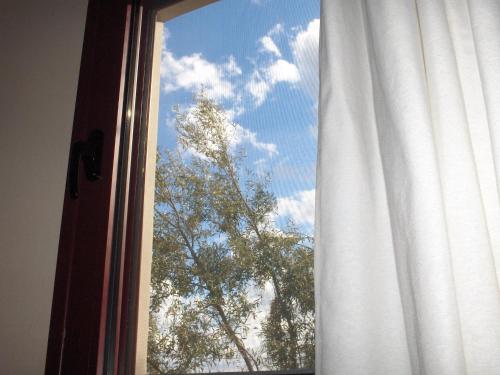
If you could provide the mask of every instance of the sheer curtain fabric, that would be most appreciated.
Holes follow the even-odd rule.
[[[392,375],[416,374],[439,375],[500,375],[500,212],[499,195],[500,173],[500,2],[496,0],[324,0],[322,4],[320,51],[320,110],[316,231],[317,375]]]

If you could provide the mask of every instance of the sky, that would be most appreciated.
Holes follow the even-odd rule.
[[[175,148],[175,116],[171,108],[177,105],[182,109],[188,109],[193,103],[192,96],[203,88],[207,96],[222,106],[236,125],[233,143],[246,149],[246,166],[258,174],[269,172],[271,176],[270,190],[276,195],[278,206],[278,224],[283,224],[290,218],[303,231],[313,234],[317,127],[318,68],[319,0],[222,0],[169,21],[164,24],[161,70],[161,84],[158,143],[160,147]],[[262,291],[263,307],[257,317],[255,324],[267,314],[266,307],[274,294],[270,287]],[[250,333],[245,340],[248,347],[255,347],[260,344],[257,332]],[[220,366],[211,370],[228,370],[232,368]]]
[[[181,109],[187,109],[192,103],[193,94],[204,88],[207,95],[223,106],[237,125],[234,142],[238,146],[245,147],[247,154],[246,166],[258,173],[270,172],[272,178],[270,188],[277,198],[279,217],[283,220],[290,218],[302,229],[312,234],[314,217],[314,198],[317,126],[319,10],[319,0],[222,0],[166,22],[164,28],[161,70],[161,87],[159,121],[159,146],[175,147],[175,117],[172,111],[173,105],[179,105]]]

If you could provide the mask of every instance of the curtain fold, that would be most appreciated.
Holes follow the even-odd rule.
[[[320,88],[316,231],[316,300],[317,350],[316,373],[321,375],[398,374],[500,374],[500,202],[500,2],[491,0],[377,0],[324,0],[322,4],[320,50]]]

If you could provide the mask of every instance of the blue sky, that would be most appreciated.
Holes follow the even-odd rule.
[[[246,166],[258,173],[269,172],[272,178],[270,188],[278,199],[278,226],[290,218],[304,231],[313,234],[317,121],[319,12],[319,0],[222,0],[167,22],[164,27],[162,59],[158,142],[160,147],[176,148],[173,106],[178,105],[187,111],[192,104],[193,94],[204,88],[205,93],[228,111],[230,118],[236,125],[233,142],[235,146],[244,147],[247,153]],[[250,292],[263,298],[253,322],[249,322],[250,330],[244,340],[249,349],[260,350],[260,323],[267,314],[274,293],[270,284],[262,290],[255,289]],[[243,368],[241,359],[230,363],[220,363],[204,370],[238,370]]]
[[[207,95],[224,107],[237,125],[234,141],[235,145],[245,147],[247,154],[246,166],[258,172],[270,172],[272,177],[271,189],[278,199],[279,220],[290,218],[300,227],[312,233],[314,212],[314,196],[317,128],[319,0],[223,0],[167,22],[164,28],[161,74],[161,87],[159,121],[159,145],[170,148],[175,147],[172,106],[177,105],[186,110],[192,103],[192,95],[203,87]]]

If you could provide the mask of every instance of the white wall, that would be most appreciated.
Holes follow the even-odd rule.
[[[1,0],[0,6],[0,375],[43,374],[44,368],[54,279],[67,163],[83,38],[87,0]]]

